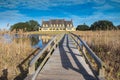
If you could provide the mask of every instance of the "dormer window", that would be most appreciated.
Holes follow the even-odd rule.
[[[47,23],[46,26],[47,27],[48,27]]]
[[[64,27],[64,23],[62,26]]]
[[[44,23],[43,26],[44,27],[45,27]]]
[[[69,27],[69,24],[67,24],[67,27]]]

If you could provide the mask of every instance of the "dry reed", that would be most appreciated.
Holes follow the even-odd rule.
[[[12,42],[8,43],[4,42],[5,41],[3,37],[1,35],[0,37],[0,76],[4,75],[3,74],[2,70],[7,69],[8,71],[8,77],[7,75],[8,80],[12,80],[13,79],[20,73],[17,67],[18,64],[20,64],[20,62],[24,60],[29,54],[33,49],[31,48],[30,41],[28,38],[24,39],[21,38],[16,40],[15,38]],[[3,35],[3,32],[2,33]]]
[[[117,31],[76,31],[72,33],[74,33],[81,36],[82,39],[86,41],[93,51],[102,59],[106,66],[105,71],[106,74],[105,75],[107,80],[120,80],[120,32],[119,30]]]

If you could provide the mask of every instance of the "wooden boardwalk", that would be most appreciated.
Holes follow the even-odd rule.
[[[61,41],[60,44],[55,50],[52,55],[47,62],[43,68],[38,75],[36,79],[37,80],[96,80],[96,79],[93,74],[91,70],[87,64],[86,63],[84,58],[78,50],[74,44],[74,42],[72,38],[68,35],[65,35]]]

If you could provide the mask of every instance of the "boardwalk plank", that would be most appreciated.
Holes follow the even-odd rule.
[[[41,71],[38,75],[36,80],[97,80],[94,77],[94,76],[88,65],[86,64],[85,60],[78,50],[74,44],[74,42],[72,38],[68,35],[66,35],[62,40],[59,46],[55,50],[50,58]]]

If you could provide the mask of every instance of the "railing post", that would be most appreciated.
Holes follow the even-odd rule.
[[[77,37],[75,37],[74,38],[77,42]],[[78,49],[78,46],[76,42],[75,44]]]
[[[71,33],[74,37],[73,38],[74,38],[74,40],[77,40],[75,41],[76,42],[78,43],[78,45],[76,45],[78,49],[78,45],[79,45],[80,48],[85,58],[86,63],[88,63],[91,69],[92,69],[94,75],[97,76],[98,80],[105,80],[105,68],[104,67],[105,67],[104,63],[101,60],[90,48],[86,43],[86,42],[83,41],[80,37],[72,33]],[[95,61],[98,67],[97,67],[98,68],[96,72],[93,70],[92,64],[90,63],[89,57],[87,57],[87,53],[89,53],[90,56],[94,59],[95,62]],[[78,39],[80,40],[80,43],[78,43]],[[74,38],[75,36],[76,38]],[[78,38],[78,39],[75,39]],[[96,74],[97,73],[97,74]]]
[[[87,57],[86,53],[86,49],[83,45],[83,50],[85,57]]]
[[[100,80],[106,80],[104,79],[105,75],[105,70],[103,66],[100,68],[99,68],[98,72],[99,70],[98,74],[100,74],[98,76]]]
[[[30,67],[29,65],[29,73],[30,75],[34,73],[35,71],[35,65],[31,65]]]
[[[64,36],[65,35],[59,35],[61,36],[57,36],[53,37],[53,38],[46,46],[46,47],[41,50],[36,56],[32,58],[29,64],[29,72],[26,78],[24,79],[27,80],[35,80],[36,77],[39,72],[42,68],[46,61],[47,61],[48,57],[50,57],[50,56],[52,52],[57,46],[60,41]],[[48,51],[48,54],[47,55],[40,65],[37,69],[35,68],[35,64],[37,61],[41,56],[41,54],[42,54],[46,51]]]
[[[77,37],[77,43],[79,44],[79,39]],[[80,48],[78,44],[77,47],[79,51],[80,49]]]

